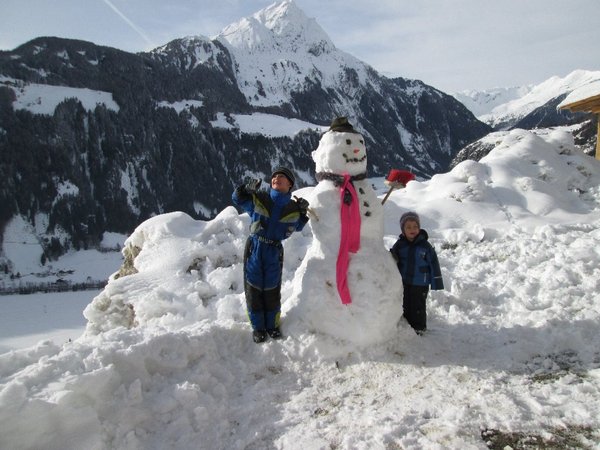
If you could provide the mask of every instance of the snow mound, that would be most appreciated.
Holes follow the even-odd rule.
[[[90,323],[83,337],[60,346],[46,341],[32,348],[0,354],[0,448],[96,449],[299,448],[484,448],[494,435],[531,437],[530,441],[559,447],[560,437],[569,436],[568,447],[597,447],[600,427],[600,308],[600,162],[581,154],[564,129],[534,133],[516,129],[500,138],[495,149],[479,162],[465,161],[451,171],[422,182],[415,181],[391,195],[384,207],[384,240],[390,247],[399,231],[398,218],[405,210],[417,210],[437,250],[447,290],[433,293],[428,301],[429,333],[419,338],[403,323],[387,341],[364,348],[337,338],[309,332],[292,315],[282,317],[284,340],[257,345],[252,342],[243,299],[242,254],[248,226],[247,217],[228,207],[212,221],[197,221],[179,212],[154,217],[140,225],[126,242],[131,265],[128,275],[113,274],[105,290],[84,310]],[[286,241],[282,297],[287,300],[300,285],[296,275],[314,239],[309,226]],[[297,194],[309,198],[315,188],[305,188]],[[320,317],[325,322],[336,318],[325,314]]]
[[[405,189],[393,192],[390,197],[392,203],[386,210],[387,221],[393,220],[406,210],[417,210],[422,217],[422,227],[431,231],[430,235],[440,238],[454,230],[466,230],[475,241],[481,240],[481,233],[490,238],[497,237],[512,227],[517,226],[529,232],[546,224],[577,223],[598,220],[600,211],[598,170],[600,162],[584,154],[575,148],[572,137],[567,128],[530,131],[518,129],[498,134],[495,148],[478,162],[467,160],[460,163],[451,172],[436,175],[426,182],[410,182]]]
[[[237,294],[243,290],[240,265],[248,222],[232,206],[224,210],[210,222],[197,221],[181,211],[154,217],[141,224],[125,242],[125,255],[135,253],[133,274],[122,276],[113,275],[107,287],[83,312],[89,322],[87,332],[94,334],[121,326],[156,326],[166,329],[176,329],[201,321],[209,321],[222,317],[232,319],[244,316]]]

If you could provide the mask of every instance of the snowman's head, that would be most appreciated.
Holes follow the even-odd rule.
[[[352,176],[366,172],[367,162],[366,150],[364,139],[360,134],[355,132],[333,131],[328,131],[320,139],[318,148],[312,152],[312,157],[316,164],[316,173],[323,172],[332,173],[340,175],[347,173]]]

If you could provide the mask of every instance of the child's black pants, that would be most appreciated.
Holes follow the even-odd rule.
[[[426,300],[429,290],[429,286],[422,286],[408,285],[404,284],[403,305],[403,310],[404,316],[413,329],[420,331],[425,330],[427,326],[426,305]]]

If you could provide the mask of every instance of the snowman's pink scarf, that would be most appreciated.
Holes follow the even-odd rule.
[[[347,273],[350,257],[349,253],[356,253],[360,247],[360,233],[361,221],[358,197],[355,189],[348,174],[344,174],[344,181],[340,187],[341,211],[340,215],[341,223],[341,237],[339,251],[336,266],[336,280],[339,295],[343,304],[349,304],[352,302],[347,280]],[[352,201],[348,205],[344,201],[344,194],[346,189],[350,192]]]

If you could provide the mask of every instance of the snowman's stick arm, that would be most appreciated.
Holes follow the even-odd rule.
[[[405,187],[406,186],[402,183],[398,182],[392,182],[388,184],[391,186],[383,199],[381,203],[383,205],[387,200],[390,195],[394,189],[400,189]]]
[[[390,195],[394,189],[394,188],[392,185],[387,192],[381,203],[383,205],[387,200]]]
[[[381,203],[383,205],[387,200],[391,193],[395,189],[400,189],[405,187],[408,182],[415,179],[415,175],[409,171],[403,170],[391,169],[388,175],[384,181],[385,184],[389,186],[389,189]]]

